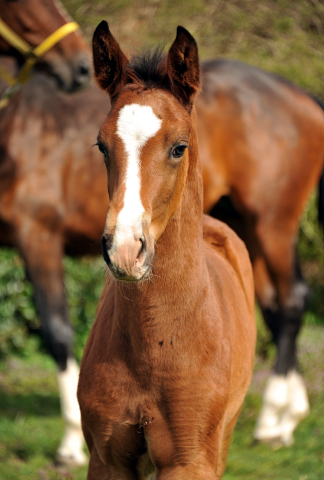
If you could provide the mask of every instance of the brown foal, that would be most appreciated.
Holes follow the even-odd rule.
[[[90,453],[88,480],[146,479],[155,471],[156,480],[177,479],[219,479],[223,474],[231,435],[251,378],[255,346],[254,291],[251,265],[244,244],[225,224],[203,215],[202,179],[198,151],[194,100],[199,88],[199,62],[196,42],[184,28],[178,27],[177,36],[166,57],[156,53],[128,61],[110,32],[106,22],[102,22],[95,31],[93,43],[95,73],[99,85],[111,96],[112,108],[99,132],[98,145],[103,154],[108,173],[109,208],[102,243],[104,257],[110,272],[102,294],[95,323],[91,331],[82,361],[78,391],[83,429]]]

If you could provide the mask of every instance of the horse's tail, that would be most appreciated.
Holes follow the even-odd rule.
[[[321,225],[323,230],[324,230],[324,171],[322,171],[318,186],[318,220]],[[316,97],[313,96],[314,101],[320,106],[324,113],[324,103]]]

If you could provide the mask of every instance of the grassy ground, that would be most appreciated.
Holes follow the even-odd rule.
[[[1,407],[0,430],[0,480],[86,480],[86,468],[68,469],[55,466],[54,459],[63,431],[63,423],[60,416],[59,401],[56,382],[55,367],[51,360],[41,353],[34,353],[25,359],[12,357],[0,363],[0,403]],[[324,375],[322,365],[324,350],[324,328],[319,326],[307,326],[300,337],[300,359],[307,385],[311,406],[311,415],[300,424],[295,436],[295,444],[289,448],[284,448],[274,451],[264,445],[254,445],[252,441],[252,433],[260,406],[260,395],[269,372],[272,360],[262,361],[257,357],[253,380],[237,425],[230,449],[225,480],[239,479],[244,480],[322,480],[324,476],[324,419],[323,412],[324,390]]]

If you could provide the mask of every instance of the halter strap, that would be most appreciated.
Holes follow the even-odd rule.
[[[19,88],[24,83],[28,80],[31,70],[40,57],[44,55],[46,52],[67,35],[79,29],[79,25],[74,21],[65,24],[59,28],[48,37],[39,45],[33,49],[25,40],[21,38],[7,25],[0,19],[0,36],[4,38],[7,42],[25,56],[25,63],[21,69],[17,78],[13,77],[0,63],[0,75],[9,85],[0,99],[0,109],[7,105],[10,99]]]
[[[24,40],[17,35],[0,17],[0,36],[6,40],[7,42],[21,53],[24,54],[28,53],[31,49],[30,45]]]
[[[74,32],[80,28],[78,24],[74,21],[65,24],[59,28],[54,32],[38,46],[33,49],[32,52],[37,58],[41,57],[45,53],[57,43],[66,36],[70,33]]]

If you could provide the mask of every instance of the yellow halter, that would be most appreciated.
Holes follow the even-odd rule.
[[[44,54],[64,37],[80,28],[76,22],[70,22],[65,24],[54,32],[39,45],[37,47],[33,48],[21,38],[0,19],[0,36],[5,39],[8,43],[25,56],[25,62],[17,78],[13,77],[0,63],[0,75],[9,85],[0,99],[0,109],[7,105],[10,99],[28,79],[32,68],[38,60]]]

